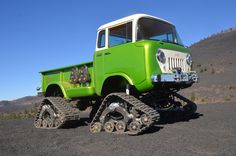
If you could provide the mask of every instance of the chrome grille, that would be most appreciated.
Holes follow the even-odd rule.
[[[184,67],[185,62],[184,64],[184,59],[180,58],[178,58],[168,57],[168,67],[169,71],[171,71],[175,68],[181,68],[184,72],[185,70],[185,65]]]

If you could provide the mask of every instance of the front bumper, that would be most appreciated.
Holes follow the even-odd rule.
[[[187,72],[189,73],[184,73],[180,70],[179,69],[175,69],[174,68],[173,73],[169,74],[153,75],[152,76],[151,78],[153,82],[174,82],[178,83],[185,82],[190,82],[195,83],[193,82],[198,82],[199,79],[197,73],[195,71]]]

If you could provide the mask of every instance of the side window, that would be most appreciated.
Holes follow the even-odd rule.
[[[125,24],[109,29],[109,47],[115,46],[118,45],[127,43],[132,42],[132,22],[130,22]]]
[[[98,39],[98,43],[97,47],[100,48],[106,47],[105,46],[105,30],[103,30],[99,32]]]

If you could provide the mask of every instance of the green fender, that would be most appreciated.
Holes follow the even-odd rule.
[[[62,83],[58,82],[51,82],[53,83],[49,83],[46,88],[47,91],[48,87],[50,87],[52,85],[57,85],[61,90],[64,96],[64,98],[69,99],[69,98],[65,90],[65,88],[69,88],[71,86],[67,83],[61,82]]]
[[[123,73],[114,73],[110,74],[105,74],[103,81],[101,84],[103,84],[98,88],[100,88],[97,93],[97,95],[101,96],[102,89],[105,81],[109,78],[111,77],[118,76],[122,77],[126,80],[127,80],[130,85],[134,85],[133,81],[132,80],[127,74]]]

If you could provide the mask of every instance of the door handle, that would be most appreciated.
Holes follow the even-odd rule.
[[[112,53],[109,52],[107,52],[103,54],[107,55],[110,55]]]
[[[98,57],[102,56],[101,52],[100,54],[97,54],[96,57]]]

